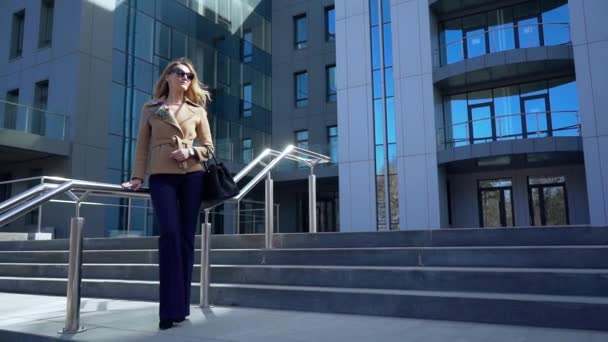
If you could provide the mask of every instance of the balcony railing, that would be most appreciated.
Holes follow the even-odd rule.
[[[0,100],[0,128],[24,132],[60,140],[66,140],[69,126],[69,116],[16,103]]]
[[[577,111],[553,111],[549,112],[537,112],[503,115],[488,117],[457,123],[437,130],[438,150],[495,141],[537,138],[556,136],[580,136],[580,123]]]
[[[453,30],[461,33],[462,37],[442,44],[439,48],[441,66],[454,63],[467,59],[491,53],[522,48],[557,45],[565,44],[570,42],[570,24],[567,22],[543,22],[545,23],[508,24],[504,24],[499,27],[490,29],[463,30]],[[442,34],[445,34],[445,29]]]

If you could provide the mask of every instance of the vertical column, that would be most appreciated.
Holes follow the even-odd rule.
[[[575,61],[576,78],[579,100],[579,112],[584,155],[590,221],[592,225],[608,225],[608,117],[606,113],[608,106],[608,77],[608,64],[604,61],[608,53],[608,32],[604,25],[605,17],[608,12],[608,2],[601,0],[570,0],[569,4],[571,23],[571,36]]]
[[[394,65],[395,99],[395,119],[397,142],[397,163],[399,179],[400,229],[431,229],[440,227],[440,213],[437,157],[434,91],[432,73],[432,61],[430,27],[430,13],[428,0],[401,1],[391,0],[391,16],[399,19],[392,21]]]
[[[373,117],[372,105],[371,58],[369,23],[369,0],[335,0],[336,18],[336,80],[338,92],[338,139],[339,157],[340,223],[341,231],[376,231],[376,182],[375,177]]]

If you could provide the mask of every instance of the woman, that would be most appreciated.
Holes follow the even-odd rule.
[[[194,239],[197,220],[202,200],[203,174],[200,162],[207,159],[213,147],[205,106],[210,94],[201,87],[195,70],[191,62],[184,57],[170,62],[155,85],[155,99],[145,104],[141,112],[137,141],[133,176],[131,180],[122,184],[123,188],[137,190],[141,187],[146,173],[150,174],[149,181],[150,194],[155,213],[160,225],[159,248],[160,307],[159,312],[160,319],[159,328],[163,330],[173,327],[173,323],[183,321],[190,313],[190,292],[194,253]],[[199,138],[200,146],[194,147],[193,140]]]

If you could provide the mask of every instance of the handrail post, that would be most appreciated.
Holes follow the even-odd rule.
[[[274,227],[273,220],[274,216],[273,213],[274,209],[273,190],[273,181],[270,172],[268,172],[265,183],[265,249],[273,249],[273,243],[272,239]]]
[[[82,234],[84,222],[84,218],[80,217],[74,217],[71,219],[70,232],[70,245],[67,290],[67,309],[65,327],[58,333],[63,334],[74,334],[79,332],[86,331],[85,327],[79,325],[80,311],[81,268],[82,264],[82,258],[83,236]]]
[[[199,292],[200,306],[202,308],[209,308],[209,288],[210,281],[209,277],[210,275],[209,268],[209,253],[210,245],[211,229],[211,225],[209,222],[209,209],[205,209],[205,221],[201,227],[201,248],[200,271],[200,288]]]
[[[308,187],[309,197],[309,233],[317,233],[316,197],[316,177],[314,173],[314,169],[312,166],[310,169],[310,174],[308,178],[309,188]]]

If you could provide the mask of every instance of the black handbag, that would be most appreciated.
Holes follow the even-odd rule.
[[[240,191],[230,172],[225,165],[217,160],[214,154],[210,149],[208,152],[212,157],[213,162],[207,161],[203,162],[204,169],[203,171],[204,175],[202,192],[203,196],[203,207],[205,208],[213,206],[221,202],[236,196]]]

